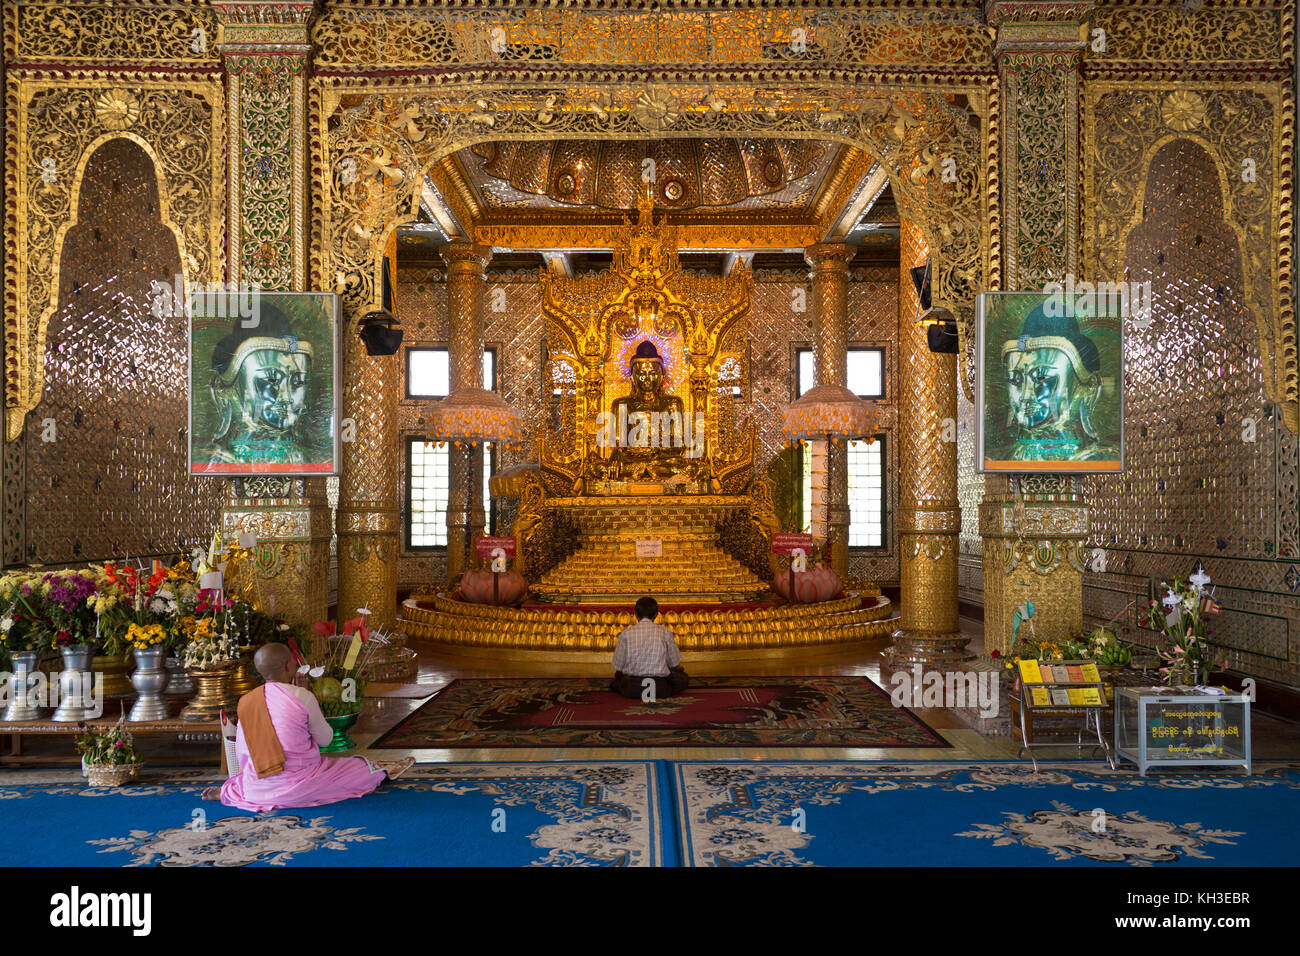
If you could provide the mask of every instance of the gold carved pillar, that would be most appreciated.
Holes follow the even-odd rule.
[[[994,2],[987,4],[987,22],[998,30],[995,49],[1002,100],[1001,152],[1004,268],[1003,289],[1033,291],[1078,271],[1079,146],[1078,119],[1079,68],[1092,2]],[[1082,556],[1088,534],[1088,516],[1080,478],[1062,475],[987,475],[978,524],[983,542],[985,652],[1010,649],[1012,614],[1028,600],[1035,605],[1034,628],[1040,638],[1062,639],[1082,625]],[[1095,278],[1119,281],[1123,276]]]
[[[227,89],[228,186],[227,243],[228,278],[242,287],[254,286],[265,291],[304,291],[308,285],[308,196],[307,181],[308,130],[306,106],[310,22],[316,5],[314,1],[286,2],[212,0],[219,22],[218,47],[222,55]],[[232,480],[221,518],[223,537],[228,539],[243,531],[257,534],[256,591],[265,597],[270,612],[295,622],[308,623],[327,616],[331,529],[324,479],[253,477]]]
[[[925,238],[918,225],[903,219],[900,229],[899,321],[899,413],[897,431],[900,467],[898,530],[900,554],[900,626],[886,655],[886,662],[896,667],[949,664],[971,659],[958,623],[957,564],[961,523],[957,489],[956,403],[957,399],[957,355],[930,352],[925,326],[915,323],[921,309],[909,269],[924,264],[929,254]]]
[[[343,335],[343,452],[336,520],[338,561],[338,613],[344,620],[364,606],[371,610],[370,624],[393,628],[396,623],[397,559],[402,519],[397,497],[399,445],[397,423],[398,391],[401,386],[399,355],[370,356],[358,332],[357,315],[345,312]],[[393,233],[384,252],[395,276],[396,237]]]
[[[848,265],[856,250],[846,243],[821,243],[805,249],[805,259],[811,268],[816,384],[847,386],[847,321]],[[848,579],[848,541],[850,514],[847,498],[847,446],[845,442],[825,442],[825,529],[831,545],[829,550],[830,566],[842,580]],[[820,526],[822,521],[816,499],[814,505],[814,526]]]
[[[440,252],[447,266],[450,391],[483,387],[483,324],[482,311],[486,288],[486,266],[491,256],[490,248],[465,241],[456,241],[443,246]],[[448,544],[446,572],[448,582],[470,566],[472,542],[485,525],[482,494],[482,449],[463,444],[450,448],[447,523]]]

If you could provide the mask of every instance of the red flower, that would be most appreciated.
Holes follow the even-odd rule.
[[[994,649],[991,654],[992,659],[996,659],[1000,657],[1000,650]]]
[[[313,623],[312,627],[315,634],[320,637],[326,637],[333,636],[335,632],[335,625],[333,621],[321,621]]]
[[[367,641],[369,637],[369,631],[366,625],[364,616],[360,616],[343,623],[343,634],[352,634],[359,633],[363,642]]]

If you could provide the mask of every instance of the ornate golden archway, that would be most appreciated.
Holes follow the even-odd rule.
[[[317,89],[312,106],[316,127],[313,177],[319,201],[313,224],[313,247],[328,254],[317,280],[342,292],[350,315],[377,304],[376,283],[386,234],[416,216],[422,179],[440,159],[463,148],[494,140],[683,138],[734,135],[828,140],[862,149],[886,166],[903,216],[921,224],[934,257],[935,305],[957,315],[967,395],[973,366],[971,326],[974,296],[995,282],[996,255],[991,236],[990,150],[993,133],[987,98],[901,85],[870,90],[845,84],[785,91],[761,86],[709,87],[588,83],[558,89],[398,87],[382,90]]]

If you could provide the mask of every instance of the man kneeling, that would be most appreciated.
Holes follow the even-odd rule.
[[[371,793],[386,779],[394,779],[412,766],[414,759],[373,762],[363,757],[327,758],[318,750],[334,736],[313,693],[293,684],[297,666],[287,646],[273,642],[258,649],[253,664],[266,682],[239,699],[236,753],[241,769],[219,788],[207,788],[202,797],[246,810],[258,811],[317,806]]]
[[[658,603],[653,597],[646,596],[639,599],[635,606],[636,623],[628,627],[620,634],[613,661],[616,673],[610,689],[630,698],[642,698],[645,679],[653,679],[655,687],[654,699],[668,698],[686,689],[689,682],[681,663],[681,655],[671,631],[664,626],[654,623],[658,613]]]

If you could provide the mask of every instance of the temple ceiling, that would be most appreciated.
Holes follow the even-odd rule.
[[[424,192],[421,221],[404,231],[398,242],[406,258],[432,256],[443,242],[488,228],[511,238],[497,244],[497,261],[526,249],[600,250],[606,247],[603,238],[634,206],[651,178],[656,214],[667,214],[680,229],[683,250],[702,250],[725,263],[718,250],[754,250],[780,264],[801,259],[800,248],[830,238],[850,241],[875,258],[897,256],[897,213],[889,184],[872,158],[852,147],[814,139],[719,137],[631,141],[597,140],[506,141],[479,143],[444,158],[430,172]],[[771,248],[749,242],[753,226],[779,226],[787,240]]]

